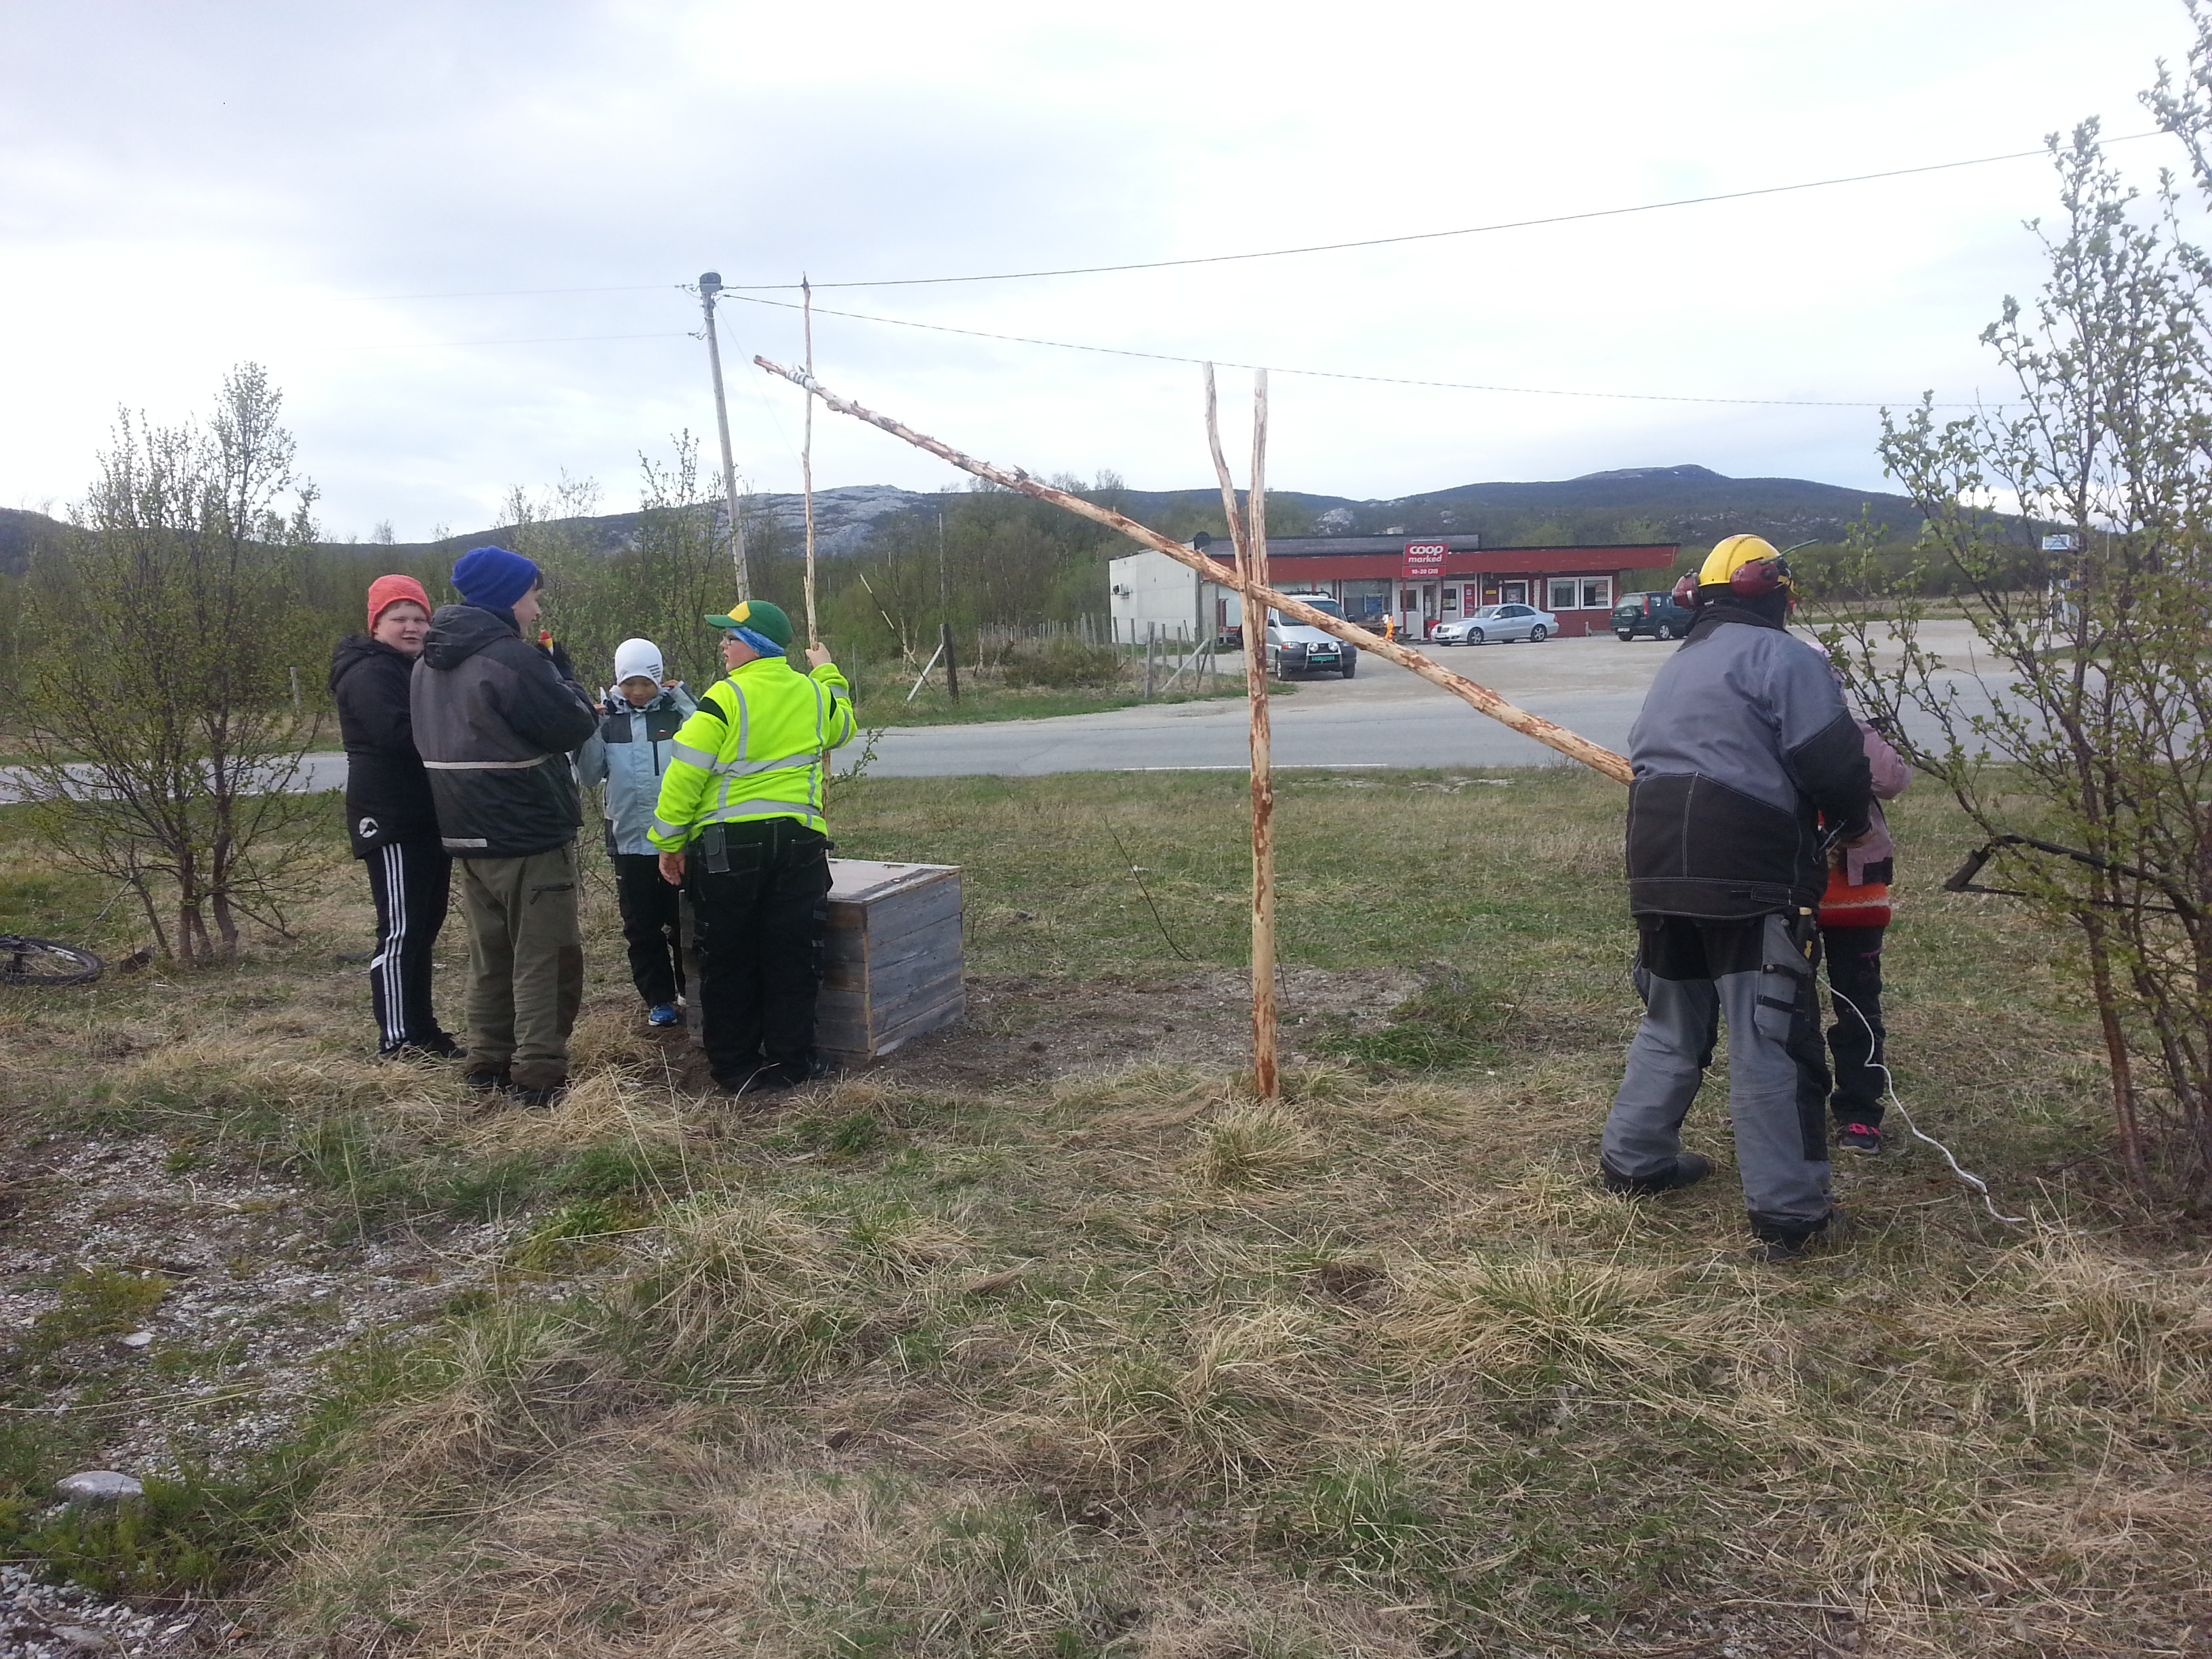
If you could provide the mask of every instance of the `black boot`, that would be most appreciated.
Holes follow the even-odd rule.
[[[1676,1155],[1671,1169],[1645,1176],[1627,1176],[1601,1163],[1601,1182],[1609,1191],[1629,1195],[1644,1196],[1686,1188],[1703,1180],[1710,1170],[1710,1162],[1699,1154],[1686,1152]]]

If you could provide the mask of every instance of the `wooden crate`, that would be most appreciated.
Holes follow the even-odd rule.
[[[879,1058],[915,1036],[957,1020],[964,1011],[962,946],[962,890],[959,869],[955,866],[833,859],[823,978],[817,1009],[817,1048],[834,1062],[851,1066]]]

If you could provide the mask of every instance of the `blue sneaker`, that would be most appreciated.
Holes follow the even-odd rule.
[[[649,1027],[659,1029],[676,1028],[683,1024],[683,1016],[672,1004],[653,1005],[648,1011],[647,1020]]]

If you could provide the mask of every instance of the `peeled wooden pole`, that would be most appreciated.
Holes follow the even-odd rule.
[[[1271,729],[1266,646],[1267,604],[1259,596],[1267,581],[1264,501],[1264,459],[1267,406],[1265,370],[1258,371],[1255,390],[1253,473],[1246,511],[1241,514],[1219,436],[1214,374],[1210,362],[1205,368],[1205,410],[1207,437],[1235,550],[1237,573],[1243,580],[1242,614],[1249,720],[1251,857],[1251,981],[1255,1090],[1263,1102],[1279,1097],[1278,1003],[1276,994]]]
[[[1218,562],[1121,514],[1039,482],[1018,469],[1001,469],[827,391],[805,374],[756,356],[756,366],[812,392],[833,410],[867,422],[969,473],[1097,521],[1200,573],[1207,580],[1243,594],[1255,593],[1263,605],[1395,664],[1453,694],[1482,714],[1621,783],[1633,781],[1629,763],[1623,757],[1511,703],[1501,696],[1395,643],[1372,636],[1348,622],[1247,579],[1242,572],[1225,571]]]
[[[804,585],[804,606],[809,647],[820,645],[816,613],[816,536],[811,463],[811,440],[814,398],[811,394],[806,398],[802,456],[805,541]],[[813,371],[813,351],[811,337],[811,283],[803,274],[802,289],[806,375],[811,383]]]

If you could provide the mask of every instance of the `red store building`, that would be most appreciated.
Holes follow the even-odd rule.
[[[1397,537],[1270,538],[1267,550],[1270,586],[1283,592],[1325,593],[1339,600],[1347,617],[1362,621],[1395,609],[1401,638],[1422,639],[1434,623],[1456,619],[1482,605],[1520,602],[1557,614],[1561,638],[1608,631],[1611,609],[1636,571],[1671,567],[1680,551],[1679,544],[1483,548],[1475,535]],[[1233,629],[1238,622],[1234,595],[1216,588],[1216,626]],[[1227,543],[1216,541],[1204,550],[1225,564],[1234,561]]]

